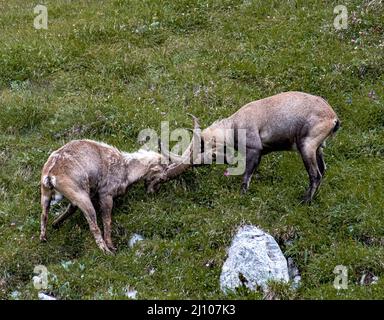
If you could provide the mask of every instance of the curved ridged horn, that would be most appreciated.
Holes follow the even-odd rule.
[[[187,113],[187,115],[191,116],[194,121],[194,127],[195,131],[196,129],[200,129],[200,126],[198,118],[193,115],[194,114]]]
[[[178,163],[182,162],[183,159],[182,156],[180,156],[169,151],[167,149],[160,140],[160,148],[162,155],[166,157],[168,160],[169,158],[172,163]]]
[[[192,154],[194,147],[195,136],[194,138],[193,136],[192,141],[184,152],[182,156],[179,156],[169,153],[169,156],[173,155],[171,159],[172,163],[167,167],[165,174],[166,175],[166,179],[170,179],[175,177],[179,175],[190,167],[191,167],[192,163]],[[198,118],[191,114],[187,114],[192,117],[194,122],[194,130],[199,130],[200,126]]]

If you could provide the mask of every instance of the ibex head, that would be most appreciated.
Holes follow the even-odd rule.
[[[155,167],[151,169],[146,180],[147,191],[151,193],[155,191],[159,188],[160,183],[167,181],[176,177],[181,174],[193,165],[194,161],[193,157],[194,151],[194,147],[201,144],[197,142],[199,138],[196,132],[199,132],[200,128],[198,119],[194,115],[189,115],[193,118],[194,124],[194,136],[192,141],[184,152],[181,156],[174,154],[170,152],[160,143],[161,155],[163,160],[166,159],[166,161],[161,162],[167,164],[163,164],[159,167]]]

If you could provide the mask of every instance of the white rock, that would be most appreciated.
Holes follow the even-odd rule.
[[[371,284],[377,284],[379,280],[379,277],[375,276],[372,278],[372,280]]]
[[[136,234],[133,234],[129,241],[129,247],[131,247],[132,248],[137,242],[145,240],[144,239],[144,237],[140,235],[135,233]]]
[[[38,298],[41,300],[57,300],[56,298],[48,295],[42,292],[39,292],[38,294]]]
[[[11,295],[12,299],[17,300],[20,298],[20,292],[16,290],[12,292]]]
[[[125,296],[131,299],[137,299],[137,292],[138,294],[137,290],[134,289],[128,286],[124,289],[125,293]]]
[[[156,270],[153,268],[152,267],[149,271],[149,275],[153,275],[154,274]]]
[[[220,278],[220,284],[221,290],[225,293],[231,292],[243,285],[251,290],[257,290],[259,286],[264,292],[267,288],[267,283],[269,280],[289,282],[289,278],[287,262],[277,243],[272,236],[266,233],[262,230],[252,225],[247,225],[240,228],[234,238],[228,252],[228,257],[223,266]]]
[[[363,274],[360,280],[360,285],[366,285],[377,284],[380,278],[370,273],[366,273],[364,274]]]

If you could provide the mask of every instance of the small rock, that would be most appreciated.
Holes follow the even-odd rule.
[[[287,262],[277,243],[273,237],[257,227],[251,225],[247,225],[240,228],[234,238],[228,252],[228,257],[223,266],[220,278],[220,285],[221,289],[225,294],[229,291],[234,291],[239,287],[244,286],[251,290],[255,291],[260,287],[264,292],[267,288],[267,283],[269,280],[289,282],[289,278]]]
[[[58,300],[55,297],[48,295],[42,292],[39,292],[38,294],[38,298],[41,300]]]
[[[63,261],[62,260],[61,265],[67,272],[69,269],[69,267],[74,263],[71,261]]]
[[[150,268],[148,271],[149,275],[153,275],[156,271],[155,268]]]
[[[151,29],[152,28],[158,28],[160,26],[160,22],[156,21],[150,24]]]
[[[128,286],[124,290],[125,292],[125,296],[131,299],[136,299],[137,297],[137,292],[138,294],[137,290],[134,289]]]
[[[373,273],[369,272],[363,274],[360,280],[360,285],[366,285],[377,284],[379,277],[375,276]]]
[[[209,268],[213,268],[215,265],[215,260],[213,259],[209,259],[205,264],[206,267]]]
[[[17,300],[19,300],[20,296],[20,292],[16,290],[12,292],[11,295],[12,299]]]
[[[136,234],[133,234],[129,241],[129,247],[131,247],[132,248],[137,242],[145,240],[144,239],[144,237],[140,235],[135,233]]]

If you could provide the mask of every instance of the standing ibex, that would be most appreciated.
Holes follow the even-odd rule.
[[[161,179],[167,166],[166,161],[162,155],[156,152],[143,150],[133,153],[121,152],[112,146],[89,140],[74,140],[51,154],[42,171],[41,184],[41,204],[42,208],[40,240],[46,241],[46,226],[52,197],[62,195],[71,202],[66,211],[53,222],[53,226],[57,227],[78,208],[83,212],[98,246],[102,250],[108,254],[115,250],[111,237],[111,214],[113,203],[113,198],[126,192],[127,187],[140,180],[145,180],[149,193],[154,190],[154,182]],[[104,239],[97,224],[95,206],[97,200],[101,211],[104,230]]]
[[[310,202],[319,186],[326,167],[324,162],[322,148],[327,137],[336,132],[341,124],[331,107],[323,98],[300,92],[286,92],[249,103],[229,117],[216,122],[201,132],[202,150],[211,150],[214,156],[218,151],[217,137],[222,136],[224,131],[230,129],[235,132],[234,148],[237,149],[238,145],[235,134],[241,129],[245,130],[246,163],[242,186],[242,192],[247,192],[251,177],[260,162],[262,155],[275,151],[296,150],[300,153],[309,176],[310,183],[303,200],[305,202]],[[192,165],[191,161],[186,161],[174,155],[168,154],[175,162],[179,158],[179,164],[172,165],[168,170],[167,178],[178,175]],[[191,151],[194,147],[192,142],[184,154],[184,158],[190,157]]]

